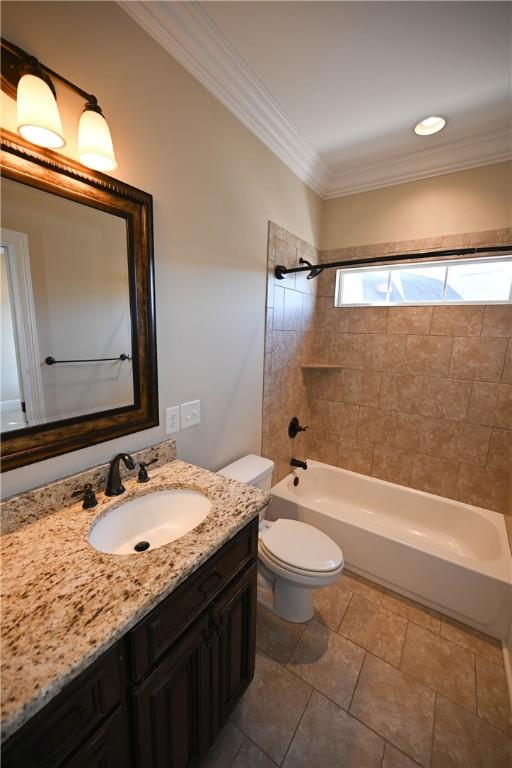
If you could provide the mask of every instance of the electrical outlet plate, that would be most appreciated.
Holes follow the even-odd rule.
[[[200,400],[194,400],[196,401],[191,401],[181,404],[181,428],[184,429],[200,424]]]
[[[173,406],[165,409],[165,426],[166,434],[174,434],[180,431],[180,410],[179,406]]]

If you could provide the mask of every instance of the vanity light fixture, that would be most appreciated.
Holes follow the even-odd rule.
[[[59,149],[65,145],[62,124],[56,100],[56,94],[52,79],[57,80],[85,100],[85,106],[79,122],[78,131],[78,153],[81,164],[98,171],[105,172],[112,171],[117,167],[110,130],[95,96],[86,92],[15,45],[2,38],[1,42],[2,54],[2,89],[17,101],[17,132],[28,141],[39,146],[52,149]]]
[[[440,115],[432,115],[423,118],[416,123],[414,127],[414,132],[420,136],[432,135],[442,130],[445,126],[447,122],[447,117]]]

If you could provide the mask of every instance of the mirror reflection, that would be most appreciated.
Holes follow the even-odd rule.
[[[1,320],[2,336],[0,386],[1,432],[10,431],[134,404],[131,322],[128,269],[126,222],[123,218],[3,177],[1,183],[2,208],[0,256],[1,260]]]

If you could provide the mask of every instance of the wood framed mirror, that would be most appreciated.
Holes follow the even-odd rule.
[[[40,149],[12,133],[1,130],[2,227],[1,231],[2,321],[2,378],[1,407],[2,472],[158,425],[158,405],[153,253],[152,197],[145,192],[83,166],[50,150]]]

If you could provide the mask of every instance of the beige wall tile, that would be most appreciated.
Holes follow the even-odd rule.
[[[280,285],[275,285],[274,292],[274,308],[273,317],[274,319],[273,330],[278,331],[284,329],[284,311],[285,289]]]
[[[456,425],[450,424],[452,431],[451,439],[446,442],[445,446],[441,449],[439,454],[458,461],[484,465],[487,457],[489,446],[491,431],[489,427],[463,422]]]
[[[294,290],[285,289],[284,294],[284,305],[283,326],[283,330],[300,330],[302,323],[302,294]]]
[[[379,402],[381,383],[381,373],[370,371],[343,369],[341,393],[340,399],[344,402],[377,407]]]
[[[484,312],[484,306],[436,306],[433,308],[431,332],[432,335],[454,336],[479,336],[481,332]]]
[[[409,451],[385,445],[377,444],[374,449],[374,457],[371,474],[375,477],[402,485],[408,486],[410,483],[410,479],[412,471],[412,455]]]
[[[472,422],[502,427],[503,428],[512,428],[512,385],[504,384],[495,384],[479,382],[474,382],[469,412],[469,418]]]
[[[411,336],[407,336],[406,357],[407,368],[409,372],[429,375],[434,376],[447,376],[450,364],[450,357],[452,349],[452,337],[428,336]]]
[[[398,334],[429,334],[432,317],[432,306],[409,307],[390,307],[389,310],[387,332]]]
[[[316,301],[314,321],[316,330],[342,333],[347,332],[349,327],[349,319],[350,309],[341,307],[335,307],[333,301],[332,297],[327,297],[319,296]]]
[[[309,353],[310,357],[309,362],[323,363],[327,363],[331,361],[331,346],[333,343],[333,337],[337,337],[339,334],[323,333],[314,333],[310,343]]]
[[[302,293],[302,308],[301,327],[303,331],[308,331],[312,329],[314,319],[315,303],[315,297],[304,293]]]
[[[475,466],[461,463],[456,494],[456,498],[463,502],[497,511],[504,513],[507,511],[507,503],[509,488],[508,473],[488,468]]]
[[[507,344],[507,339],[456,337],[453,341],[453,347],[449,377],[464,379],[497,382],[501,380]]]
[[[412,414],[402,413],[397,413],[394,444],[399,448],[417,452],[422,452],[434,456],[444,456],[451,459],[451,453],[448,457],[444,451],[454,438],[456,425],[443,419]]]
[[[512,338],[508,342],[507,351],[503,370],[502,377],[502,382],[505,383],[512,384]]]
[[[406,412],[416,413],[420,412],[424,378],[420,376],[411,374],[387,373],[382,373],[382,379],[379,405],[383,409]]]
[[[452,248],[476,246],[506,244],[512,241],[512,229],[507,227],[496,230],[489,230],[477,232],[447,235],[442,238],[442,248]]]
[[[386,335],[377,334],[367,336],[366,351],[364,362],[364,367],[368,369],[387,371],[402,371],[406,370],[406,347],[407,337],[403,335]]]
[[[297,262],[297,255],[295,246],[277,237],[275,240],[275,259],[276,263],[284,266],[290,268],[295,266],[299,266]],[[289,275],[284,279],[288,280],[293,277],[293,275]]]
[[[343,371],[332,369],[323,369],[319,370],[311,370],[305,371],[307,382],[307,388],[308,394],[311,398],[315,398],[336,401],[341,399],[341,395],[343,380]]]
[[[373,459],[373,445],[359,440],[355,440],[346,438],[338,444],[337,462],[337,466],[341,467],[348,470],[369,475],[371,471]]]
[[[414,456],[412,472],[410,480],[411,487],[424,491],[446,497],[454,497],[456,490],[459,467],[459,463],[439,459],[418,454]]]
[[[354,307],[350,309],[349,330],[352,333],[386,333],[387,329],[388,307]]]
[[[508,305],[489,305],[485,307],[482,331],[482,336],[503,337],[511,338],[512,334],[512,306]]]
[[[462,420],[467,418],[472,390],[472,382],[466,381],[430,377],[424,378],[421,397],[421,405],[418,411],[423,415],[443,417],[449,419]]]
[[[506,429],[493,428],[491,434],[488,457],[487,458],[487,466],[493,469],[500,470],[504,472],[512,470],[512,430]]]
[[[358,439],[365,442],[390,444],[394,439],[396,427],[396,414],[392,412],[370,407],[361,406],[359,412],[359,418],[357,432]]]
[[[308,458],[314,460],[332,465],[336,465],[338,446],[338,438],[336,434],[330,433],[326,433],[322,430],[317,430],[313,424],[308,436]],[[296,458],[302,458],[297,456]]]
[[[356,369],[360,369],[365,367],[366,351],[370,337],[365,334],[358,335],[342,334],[337,333],[330,335],[332,340],[329,357],[329,363],[342,365],[347,368]]]

